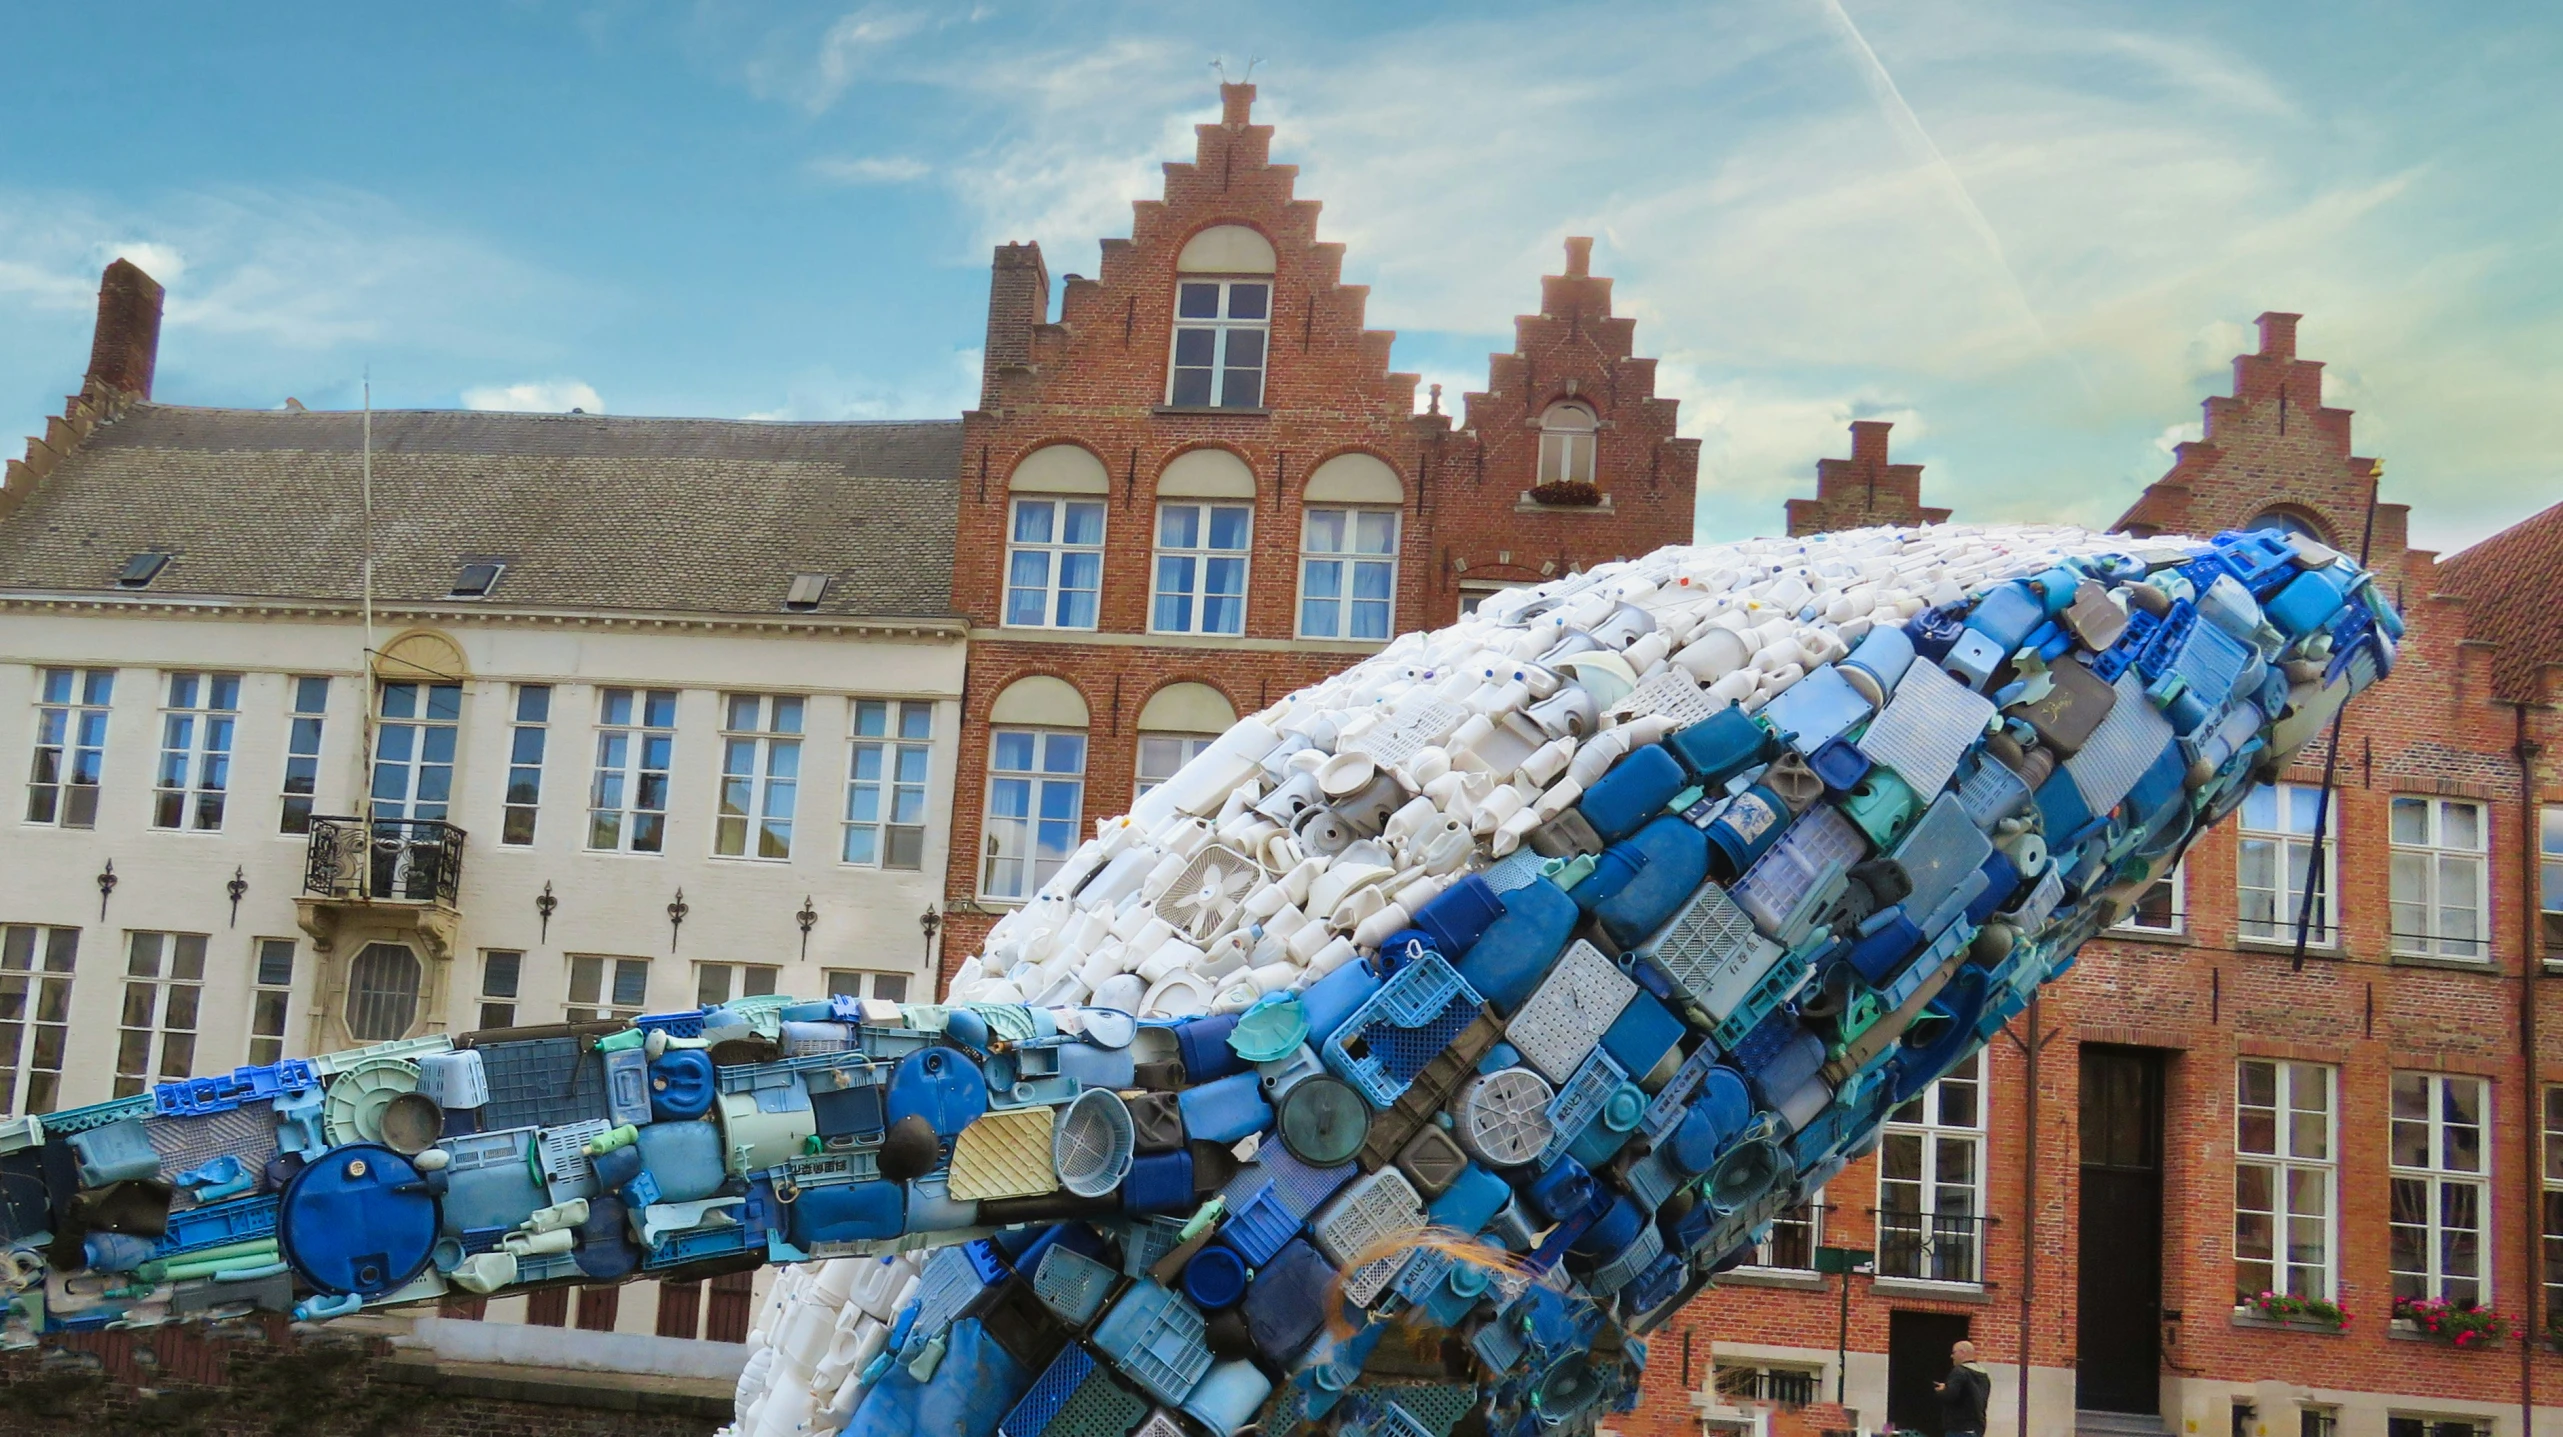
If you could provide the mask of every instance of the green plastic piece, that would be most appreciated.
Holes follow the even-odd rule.
[[[1227,1038],[1228,1045],[1245,1061],[1257,1063],[1281,1060],[1305,1044],[1310,1030],[1303,1007],[1296,993],[1282,992],[1264,996],[1242,1014]]]
[[[638,1126],[631,1124],[624,1124],[599,1133],[585,1144],[584,1151],[590,1157],[601,1155],[638,1142]]]
[[[1875,765],[1841,802],[1841,812],[1880,850],[1888,849],[1913,817],[1919,806],[1911,788],[1884,765]]]
[[[598,1039],[594,1046],[599,1053],[644,1047],[648,1035],[644,1029],[633,1028]]]

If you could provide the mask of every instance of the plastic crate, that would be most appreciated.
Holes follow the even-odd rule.
[[[554,1202],[593,1195],[597,1190],[595,1172],[585,1149],[589,1141],[613,1127],[605,1119],[590,1119],[543,1129],[537,1144],[537,1163]]]
[[[592,1054],[582,1054],[577,1038],[561,1037],[499,1043],[480,1048],[490,1096],[479,1117],[485,1129],[506,1129],[559,1124],[607,1116],[602,1065]]]
[[[937,1250],[926,1259],[910,1301],[917,1314],[911,1327],[912,1341],[918,1333],[928,1340],[941,1333],[965,1314],[994,1281],[989,1270],[994,1263],[993,1253],[974,1255],[972,1249],[986,1246],[982,1243],[971,1243]]]
[[[575,1252],[551,1254],[522,1254],[517,1257],[518,1285],[527,1285],[559,1278],[583,1276]]]
[[[1448,1047],[1479,1015],[1483,1000],[1439,954],[1427,953],[1392,976],[1379,991],[1363,1002],[1325,1042],[1322,1055],[1328,1068],[1360,1090],[1376,1109],[1389,1109],[1434,1056]]]
[[[1365,1249],[1388,1238],[1425,1226],[1424,1203],[1406,1178],[1395,1167],[1386,1167],[1360,1178],[1339,1193],[1310,1221],[1311,1237],[1319,1251],[1340,1269],[1348,1266]]]
[[[1628,1081],[1628,1073],[1606,1052],[1596,1047],[1559,1089],[1546,1110],[1551,1132],[1538,1157],[1543,1166],[1567,1151],[1593,1122],[1601,1118],[1605,1104]]]
[[[1724,704],[1710,699],[1700,684],[1681,668],[1668,666],[1664,671],[1640,683],[1603,711],[1616,725],[1656,714],[1671,719],[1676,730],[1714,715]]]
[[[1149,1281],[1134,1282],[1094,1329],[1091,1344],[1153,1396],[1168,1404],[1180,1404],[1211,1365],[1212,1356],[1206,1344],[1204,1316],[1181,1296]]]
[[[1589,942],[1576,940],[1505,1028],[1505,1039],[1534,1067],[1554,1083],[1570,1079],[1637,991],[1637,985]]]
[[[1036,1196],[1058,1190],[1059,1182],[1053,1159],[1054,1109],[1044,1107],[989,1112],[965,1126],[955,1140],[950,1167],[950,1195],[961,1201]]]
[[[1395,1387],[1381,1391],[1381,1437],[1392,1433],[1399,1437],[1447,1437],[1478,1400],[1475,1386],[1438,1384],[1429,1386]]]
[[[999,1430],[1003,1437],[1044,1437],[1055,1417],[1098,1365],[1081,1345],[1067,1344],[1000,1423]]]
[[[309,1061],[288,1058],[277,1063],[239,1067],[226,1075],[182,1080],[155,1085],[150,1091],[155,1112],[165,1116],[200,1116],[229,1110],[249,1101],[272,1098],[281,1092],[316,1086],[321,1079]]]
[[[1929,665],[1917,663],[1908,670],[1885,706],[1856,744],[1866,757],[1893,770],[1915,793],[1926,800],[1938,794],[1954,775],[1959,761],[1981,737],[1996,711],[1994,703]]]
[[[1512,1167],[1535,1161],[1545,1151],[1556,1132],[1548,1110],[1557,1093],[1546,1080],[1528,1068],[1507,1068],[1469,1081],[1462,1088],[1451,1108],[1458,1142],[1473,1157],[1491,1167]]]
[[[1664,1253],[1660,1230],[1654,1222],[1642,1224],[1637,1238],[1627,1247],[1598,1266],[1587,1280],[1586,1286],[1595,1296],[1606,1297],[1614,1295],[1654,1264]]]
[[[1063,1320],[1079,1328],[1092,1321],[1119,1280],[1119,1274],[1107,1264],[1067,1248],[1053,1245],[1042,1257],[1033,1279],[1034,1291],[1041,1301]]]
[[[45,1114],[43,1118],[43,1132],[49,1136],[62,1137],[99,1128],[128,1117],[144,1117],[154,1112],[153,1099],[148,1092],[121,1099]]]
[[[2174,738],[2171,722],[2145,698],[2135,679],[2122,673],[2115,684],[2119,700],[2079,751],[2063,765],[2093,815],[2102,815],[2114,808]]]
[[[663,1031],[675,1038],[699,1038],[702,1034],[704,1009],[699,1008],[677,1012],[641,1015],[631,1020],[634,1027],[647,1031]]]
[[[1717,884],[1705,883],[1679,914],[1639,949],[1642,958],[1669,982],[1678,996],[1713,1022],[1721,1021],[1783,950],[1760,933],[1750,916]]]
[[[1862,834],[1833,806],[1820,805],[1791,826],[1776,845],[1761,857],[1734,887],[1730,895],[1737,906],[1752,917],[1761,932],[1784,944],[1795,945],[1842,892],[1842,876],[1865,855],[1868,846]]]
[[[144,1130],[166,1173],[179,1175],[219,1156],[235,1156],[255,1172],[277,1151],[276,1115],[272,1101],[258,1100],[200,1116],[172,1117],[156,1115],[143,1119]]]
[[[1292,1215],[1304,1221],[1322,1207],[1331,1197],[1360,1174],[1357,1165],[1350,1163],[1329,1167],[1319,1167],[1302,1162],[1277,1143],[1260,1150],[1253,1170],[1260,1169],[1269,1180],[1274,1195]]]
[[[1222,1193],[1227,1210],[1221,1231],[1224,1238],[1255,1266],[1266,1264],[1305,1227],[1307,1217],[1359,1170],[1351,1163],[1332,1168],[1314,1168],[1301,1163],[1275,1143],[1262,1152],[1257,1163],[1244,1168]]]
[[[878,1062],[891,1062],[935,1045],[936,1034],[912,1028],[862,1025],[857,1028],[859,1050]]]
[[[41,1116],[31,1114],[0,1122],[0,1155],[38,1147],[44,1139]]]
[[[1959,801],[1970,819],[1976,826],[1989,832],[2002,820],[2026,808],[2031,800],[2030,791],[2024,781],[2009,768],[1987,755],[1980,755],[1975,766],[1961,783],[1958,792]]]
[[[1367,755],[1382,769],[1400,766],[1422,749],[1439,743],[1470,717],[1470,710],[1456,702],[1435,698],[1411,700],[1358,736],[1344,741],[1338,747],[1338,753]]]
[[[279,1198],[271,1194],[170,1211],[163,1235],[157,1240],[151,1255],[156,1260],[273,1235],[277,1231]]]
[[[1123,1274],[1135,1278],[1143,1277],[1154,1264],[1181,1243],[1187,1219],[1161,1216],[1144,1216],[1123,1224]]]
[[[1712,1036],[1717,1046],[1730,1051],[1767,1016],[1796,993],[1812,974],[1811,960],[1800,952],[1783,952],[1745,993],[1732,1010],[1721,1019]]]

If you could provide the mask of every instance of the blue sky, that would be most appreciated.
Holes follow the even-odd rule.
[[[1703,452],[1701,534],[1768,533],[1855,416],[1895,419],[1898,457],[1926,462],[1926,492],[1970,518],[2110,519],[2165,466],[2264,308],[2304,311],[2303,343],[2426,542],[2451,549],[2563,497],[2563,97],[2563,22],[2550,4],[2058,3],[2054,0],[1741,0],[1673,6],[1069,4],[525,4],[444,7],[124,5],[110,26],[79,6],[13,15],[11,118],[0,139],[0,402],[30,430],[78,378],[99,266],[124,252],[170,284],[159,397],[196,404],[351,406],[369,366],[378,404],[812,418],[950,415],[973,399],[989,244],[1037,237],[1055,273],[1082,272],[1217,106],[1212,58],[1256,63],[1259,106],[1383,327],[1399,331],[1395,362],[1459,392],[1477,385],[1569,233],[1586,233]]]

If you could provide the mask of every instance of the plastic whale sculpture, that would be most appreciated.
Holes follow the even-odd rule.
[[[767,998],[616,1023],[430,1038],[242,1070],[0,1128],[1,1339],[271,1307],[309,1317],[537,1285],[784,1265],[751,1342],[734,1433],[1078,1437],[1326,1430],[1446,1437],[1465,1418],[1498,1435],[1583,1427],[1635,1400],[1648,1331],[1745,1255],[1773,1219],[1875,1144],[1884,1114],[1973,1053],[2182,853],[2391,666],[2401,622],[2357,565],[2299,536],[2136,539],[2057,528],[1928,527],[1669,549],[1489,600],[1244,720],[1070,855],[1031,855],[1047,881],[961,968],[945,1005]]]

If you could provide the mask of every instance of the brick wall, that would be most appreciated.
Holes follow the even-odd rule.
[[[1823,458],[1817,462],[1817,491],[1814,497],[1789,499],[1786,505],[1788,534],[1797,536],[1879,525],[1907,525],[1944,522],[1952,511],[1920,504],[1921,465],[1888,462],[1890,422],[1870,420],[1851,422],[1852,454],[1848,459]]]
[[[1393,469],[1403,489],[1393,633],[1452,621],[1466,586],[1528,582],[1690,538],[1698,443],[1675,436],[1675,404],[1654,394],[1654,361],[1633,355],[1633,322],[1611,314],[1610,280],[1589,274],[1589,240],[1571,244],[1566,272],[1543,280],[1540,313],[1517,318],[1515,352],[1493,357],[1487,390],[1466,396],[1464,418],[1415,407],[1416,376],[1389,370],[1391,333],[1364,328],[1367,288],[1341,282],[1342,247],[1317,238],[1318,203],[1296,195],[1296,166],[1271,163],[1272,127],[1251,123],[1252,86],[1224,85],[1222,122],[1198,126],[1195,159],[1166,165],[1163,198],[1137,202],[1130,237],[1104,240],[1099,276],[1065,276],[1058,318],[1049,318],[1038,245],[1001,245],[994,256],[983,406],[967,415],[952,605],[973,623],[955,804],[943,977],[976,948],[1000,910],[977,901],[987,779],[987,717],[1008,684],[1035,673],[1068,681],[1090,713],[1084,824],[1125,809],[1133,793],[1139,710],[1168,682],[1207,683],[1244,716],[1378,647],[1296,637],[1302,502],[1311,472],[1337,455],[1367,454]],[[1233,454],[1254,478],[1253,526],[1244,635],[1232,639],[1150,635],[1148,613],[1158,477],[1182,454],[1205,447]],[[1031,454],[1055,444],[1077,445],[1098,460],[1109,480],[1099,619],[1094,633],[1046,633],[1001,627],[1012,473]],[[1226,224],[1261,234],[1274,253],[1264,408],[1249,412],[1180,411],[1167,405],[1177,258],[1193,235]],[[1587,405],[1599,420],[1597,480],[1606,504],[1552,507],[1524,499],[1536,481],[1539,414],[1563,398]]]

